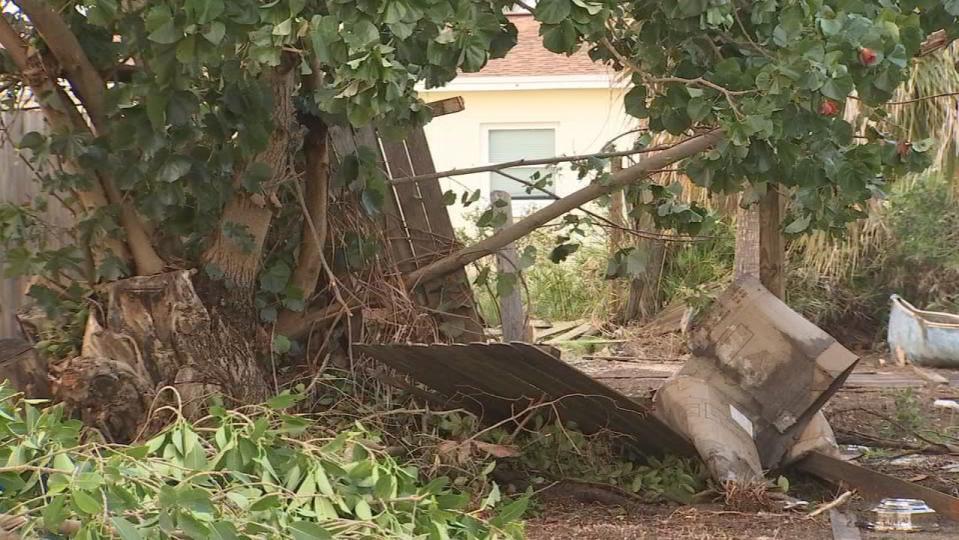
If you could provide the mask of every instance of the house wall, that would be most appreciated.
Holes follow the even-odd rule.
[[[465,111],[436,118],[425,129],[437,170],[470,167],[488,164],[488,129],[551,127],[555,129],[556,156],[599,152],[609,140],[635,127],[635,120],[625,114],[622,104],[623,88],[601,88],[541,90],[432,91],[424,93],[424,100],[431,101],[462,95],[465,103]],[[449,208],[454,228],[469,227],[477,212],[486,209],[489,200],[490,172],[442,179],[443,191],[451,189],[458,194],[480,188],[482,195],[481,201],[465,209],[459,203]],[[556,190],[561,197],[585,185],[566,164],[557,171]],[[521,216],[548,203],[548,201],[515,201],[514,214]],[[627,148],[635,138],[635,134],[617,140],[618,148]]]

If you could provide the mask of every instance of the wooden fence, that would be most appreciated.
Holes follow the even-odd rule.
[[[25,111],[16,113],[2,113],[2,121],[0,135],[0,201],[18,204],[30,202],[39,192],[39,187],[32,172],[25,161],[28,154],[21,156],[15,145],[23,135],[32,131],[44,132],[46,128],[42,113],[38,111]],[[16,319],[17,310],[24,304],[26,298],[24,293],[29,281],[28,277],[4,277],[0,282],[0,338],[20,337],[19,325]],[[53,199],[48,205],[43,217],[46,222],[56,227],[71,227],[72,219],[67,210]],[[0,269],[6,266],[4,249],[0,246]]]
[[[438,180],[398,184],[389,190],[384,204],[383,223],[390,241],[390,252],[402,271],[407,272],[426,265],[456,248],[454,233]],[[358,146],[366,146],[378,153],[380,165],[389,178],[394,178],[436,172],[423,129],[414,130],[405,141],[382,141],[372,129],[334,128],[331,135],[334,152],[339,157],[353,153]],[[459,342],[483,340],[483,329],[475,310],[472,292],[464,270],[443,278],[417,287],[419,301],[438,316],[448,334]],[[6,135],[0,142],[0,201],[18,203],[27,202],[38,193],[32,174],[13,144],[29,131],[45,131],[43,117],[38,111],[3,116]],[[0,337],[14,337],[20,334],[15,314],[24,303],[25,278],[4,278],[0,290]],[[60,205],[51,204],[45,218],[56,226],[70,226],[69,214]]]

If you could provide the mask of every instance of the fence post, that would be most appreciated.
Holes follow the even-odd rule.
[[[520,278],[518,267],[519,258],[515,245],[511,243],[498,251],[496,257],[496,263],[498,276],[515,275],[514,284],[509,293],[501,296],[499,300],[502,329],[502,341],[507,342],[519,341],[524,342],[533,342],[532,328],[528,323],[522,298]],[[513,223],[511,200],[510,193],[503,191],[492,191],[491,200],[495,212],[505,216],[496,226],[497,231]]]

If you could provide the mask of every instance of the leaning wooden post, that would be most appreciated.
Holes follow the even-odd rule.
[[[763,285],[772,293],[782,299],[785,293],[784,261],[785,257],[784,240],[780,229],[781,223],[781,198],[775,186],[770,186],[758,202],[747,208],[739,208],[737,224],[735,263],[735,274],[737,278],[746,275],[758,277]]]
[[[609,220],[619,228],[609,228],[609,243],[608,248],[610,260],[625,246],[625,232],[628,228],[625,207],[625,188],[614,191],[610,195]],[[616,285],[609,289],[609,299],[608,314],[614,317],[618,317],[623,309],[626,302],[625,298],[629,293]],[[619,156],[611,159],[610,166],[610,172],[614,174],[622,170],[622,162],[623,158]]]
[[[518,266],[519,259],[515,244],[511,243],[497,252],[496,258],[497,272],[500,278],[508,276],[515,276],[512,280],[513,285],[508,293],[499,298],[500,311],[502,327],[502,341],[507,342],[533,342],[532,329],[528,323],[522,299]],[[494,211],[505,217],[499,219],[496,227],[498,231],[513,224],[513,219],[510,193],[503,191],[493,191],[490,196]]]

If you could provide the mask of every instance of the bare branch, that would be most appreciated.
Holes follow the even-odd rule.
[[[585,208],[581,207],[577,209],[591,217],[601,222],[606,227],[622,231],[635,237],[649,239],[680,242],[689,242],[698,241],[699,238],[684,237],[651,232],[642,230],[629,228],[615,223],[609,219],[593,212]],[[561,197],[553,192],[538,185],[502,171],[497,170],[493,172],[527,187],[539,191],[554,200],[561,200]],[[666,171],[651,171],[652,174]]]
[[[928,96],[924,96],[908,100],[888,102],[883,105],[885,106],[894,106],[911,104],[924,101],[942,98],[947,97],[952,97],[959,96],[959,92],[949,92],[945,93]]]
[[[457,169],[404,177],[398,177],[389,181],[394,185],[457,176],[486,172],[492,172],[515,167],[545,165],[581,161],[592,158],[603,159],[614,157],[627,156],[655,152],[667,149],[674,145],[663,145],[654,147],[613,152],[607,152],[537,159],[523,159],[476,167]]]

